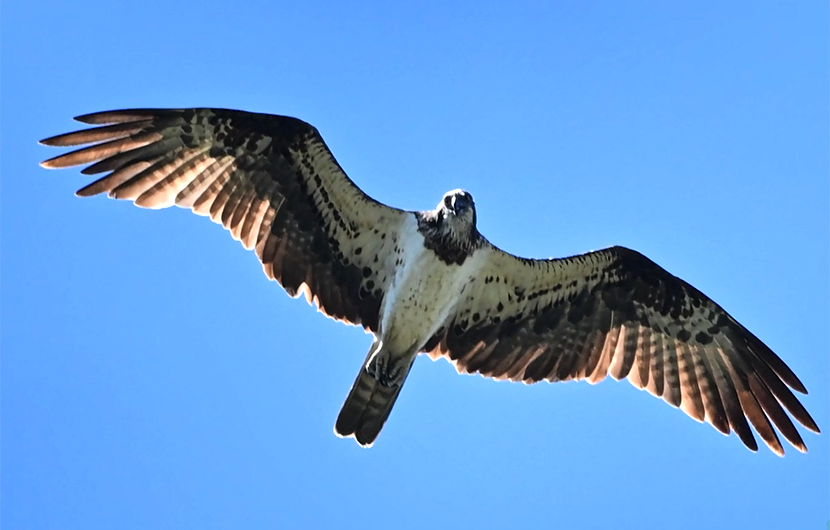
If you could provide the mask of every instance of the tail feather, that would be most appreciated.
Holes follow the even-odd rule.
[[[340,412],[335,425],[335,432],[338,436],[345,437],[353,436],[361,446],[370,447],[378,436],[392,409],[403,385],[403,380],[399,385],[384,386],[361,366],[360,372]]]

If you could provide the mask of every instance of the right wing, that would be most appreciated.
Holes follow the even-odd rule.
[[[107,192],[113,198],[131,200],[138,206],[157,209],[177,205],[221,223],[247,249],[254,248],[268,278],[277,280],[292,297],[304,292],[309,302],[315,302],[326,315],[376,331],[384,288],[391,278],[385,273],[399,227],[409,213],[383,205],[367,196],[344,173],[314,127],[295,118],[222,109],[139,109],[94,113],[75,118],[84,123],[103,126],[56,136],[40,141],[49,146],[93,145],[42,162],[45,168],[61,168],[91,163],[82,174],[110,173],[76,192],[81,197]]]

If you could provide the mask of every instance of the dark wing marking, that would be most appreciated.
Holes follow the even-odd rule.
[[[42,162],[45,168],[58,168],[93,163],[81,172],[87,174],[109,173],[76,192],[83,197],[106,192],[113,198],[132,200],[136,205],[154,209],[176,205],[206,216],[225,227],[248,249],[255,248],[267,276],[278,281],[292,297],[302,292],[329,316],[377,331],[379,310],[387,278],[384,270],[396,239],[397,230],[407,213],[380,204],[363,193],[344,173],[314,127],[295,118],[220,109],[138,109],[89,114],[75,119],[84,123],[103,126],[48,138],[40,143],[51,146],[93,145]]]
[[[426,346],[432,357],[446,356],[459,371],[529,383],[585,379],[595,384],[609,374],[616,379],[627,378],[635,387],[644,388],[699,421],[706,421],[726,435],[733,429],[748,448],[758,450],[749,423],[753,425],[767,445],[778,455],[784,455],[772,423],[797,450],[806,451],[806,446],[784,409],[812,432],[819,428],[789,388],[806,393],[803,384],[778,356],[707,296],[635,251],[618,247],[563,259],[547,260],[520,259],[491,246],[480,250],[489,253],[485,265],[463,292],[453,320]]]

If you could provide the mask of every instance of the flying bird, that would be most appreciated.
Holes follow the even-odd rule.
[[[365,328],[375,338],[335,423],[336,435],[355,438],[361,446],[371,446],[383,428],[418,353],[449,360],[459,372],[523,382],[585,380],[595,384],[609,375],[632,383],[727,435],[733,431],[750,450],[758,450],[750,423],[774,454],[785,454],[775,428],[800,452],[807,449],[790,416],[815,433],[820,429],[791,390],[806,394],[805,386],[774,352],[706,295],[636,251],[619,246],[560,259],[524,259],[498,249],[477,231],[474,197],[463,189],[447,192],[433,211],[406,211],[375,202],[348,178],[314,127],[296,118],[223,109],[135,109],[86,114],[75,119],[96,127],[42,139],[44,146],[88,146],[42,162],[44,168],[62,168],[85,164],[84,175],[105,175],[77,191],[81,198],[104,193],[151,210],[179,205],[222,225],[247,249],[254,249],[266,274],[294,298],[302,294],[329,317]]]

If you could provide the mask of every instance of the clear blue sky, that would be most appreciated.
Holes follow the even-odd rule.
[[[830,517],[828,271],[828,8],[825,2],[643,2],[628,8],[617,2],[460,3],[232,2],[17,2],[2,7],[2,528],[122,529],[395,527],[400,528],[673,528],[819,529]],[[315,125],[350,176],[375,199],[409,209],[432,209],[445,191],[463,186],[475,195],[481,233],[506,250],[529,257],[562,256],[618,244],[637,249],[711,296],[784,358],[811,391],[802,400],[825,434],[802,432],[811,452],[778,458],[764,448],[757,454],[625,382],[520,385],[457,375],[449,364],[420,358],[376,446],[367,451],[332,434],[333,422],[372,340],[360,330],[330,321],[266,280],[256,259],[217,226],[179,209],[152,212],[103,198],[80,200],[72,193],[90,180],[76,171],[48,172],[36,163],[61,151],[36,145],[39,139],[78,128],[70,117],[99,110],[144,106],[218,106],[297,116]]]

